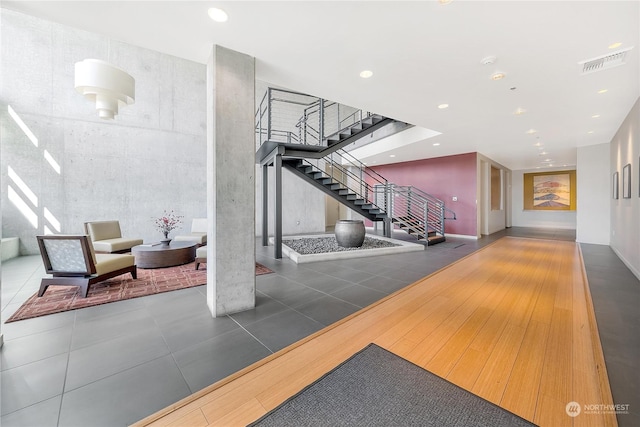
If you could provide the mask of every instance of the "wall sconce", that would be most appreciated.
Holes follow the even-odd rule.
[[[133,77],[124,71],[104,61],[95,59],[86,59],[75,64],[75,89],[88,99],[96,104],[96,109],[100,118],[105,119],[113,119],[118,112],[119,104],[128,105],[135,103],[135,81]]]

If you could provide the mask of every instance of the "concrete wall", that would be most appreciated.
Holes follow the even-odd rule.
[[[609,245],[610,221],[611,181],[609,161],[609,143],[577,148],[577,201],[576,224],[576,241],[584,243],[600,244]]]
[[[615,200],[611,199],[611,225],[610,246],[636,276],[640,278],[640,184],[639,180],[640,162],[640,98],[639,98],[620,127],[610,144],[610,183],[612,174],[617,171],[620,176],[620,192],[619,199]],[[623,166],[631,164],[631,198],[623,198],[622,189],[622,182]]]
[[[206,66],[100,36],[1,8],[1,36],[3,41],[0,54],[2,117],[2,230],[5,237],[20,237],[22,254],[37,253],[35,235],[45,232],[45,227],[54,232],[79,233],[85,220],[119,219],[124,235],[140,237],[148,241],[158,240],[161,236],[154,228],[152,218],[161,215],[164,210],[173,210],[185,217],[184,231],[189,230],[192,217],[206,217]],[[88,58],[103,59],[127,71],[136,79],[136,103],[121,109],[115,120],[100,120],[93,104],[74,90],[74,63]],[[37,138],[37,145],[30,141],[7,113],[7,105],[11,107]],[[29,196],[14,180],[17,175],[35,198]],[[51,164],[59,164],[59,174]],[[36,218],[35,224],[29,218],[30,214]]]
[[[524,190],[523,183],[524,173],[541,172],[536,168],[535,170],[522,170],[512,171],[512,225],[522,227],[535,227],[548,228],[571,229],[576,229],[576,211],[544,211],[524,210]],[[549,172],[556,170],[551,168],[543,170]],[[567,170],[567,168],[562,168],[557,171]]]

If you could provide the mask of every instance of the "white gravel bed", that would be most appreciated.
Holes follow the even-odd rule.
[[[375,238],[365,237],[364,243],[361,247],[347,248],[338,246],[335,236],[330,237],[299,238],[293,239],[283,239],[283,244],[289,247],[298,253],[303,255],[327,253],[335,252],[352,251],[381,248],[396,247],[400,245],[387,241]]]

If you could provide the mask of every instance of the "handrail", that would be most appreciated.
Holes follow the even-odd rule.
[[[342,185],[342,188],[347,190],[361,199],[367,204],[370,204],[376,208],[380,209],[381,213],[385,211],[384,206],[381,206],[374,201],[370,196],[374,194],[374,190],[372,186],[363,181],[350,180],[349,177],[353,178],[357,177],[353,173],[337,164],[333,163],[325,158],[315,160],[319,162],[324,160],[328,166],[333,166],[328,174],[323,168],[318,165],[314,165],[309,159],[299,159],[305,164],[312,167],[316,172],[320,172],[335,183]],[[357,182],[360,186],[360,188],[355,188],[350,182]],[[338,173],[335,173],[335,169],[338,169]]]
[[[376,181],[388,183],[387,179],[385,178],[374,170],[370,168],[367,168],[367,166],[348,152],[342,149],[340,149],[335,151],[343,155],[343,157],[351,157],[351,162],[357,164],[358,167],[363,170],[366,170],[368,175],[373,176],[372,174],[374,174],[381,179]]]

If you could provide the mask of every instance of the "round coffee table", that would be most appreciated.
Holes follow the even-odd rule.
[[[197,243],[192,242],[182,241],[173,241],[168,245],[159,243],[157,244],[138,245],[131,248],[132,255],[134,255],[137,268],[159,268],[168,267],[186,264],[194,261],[195,257]]]

